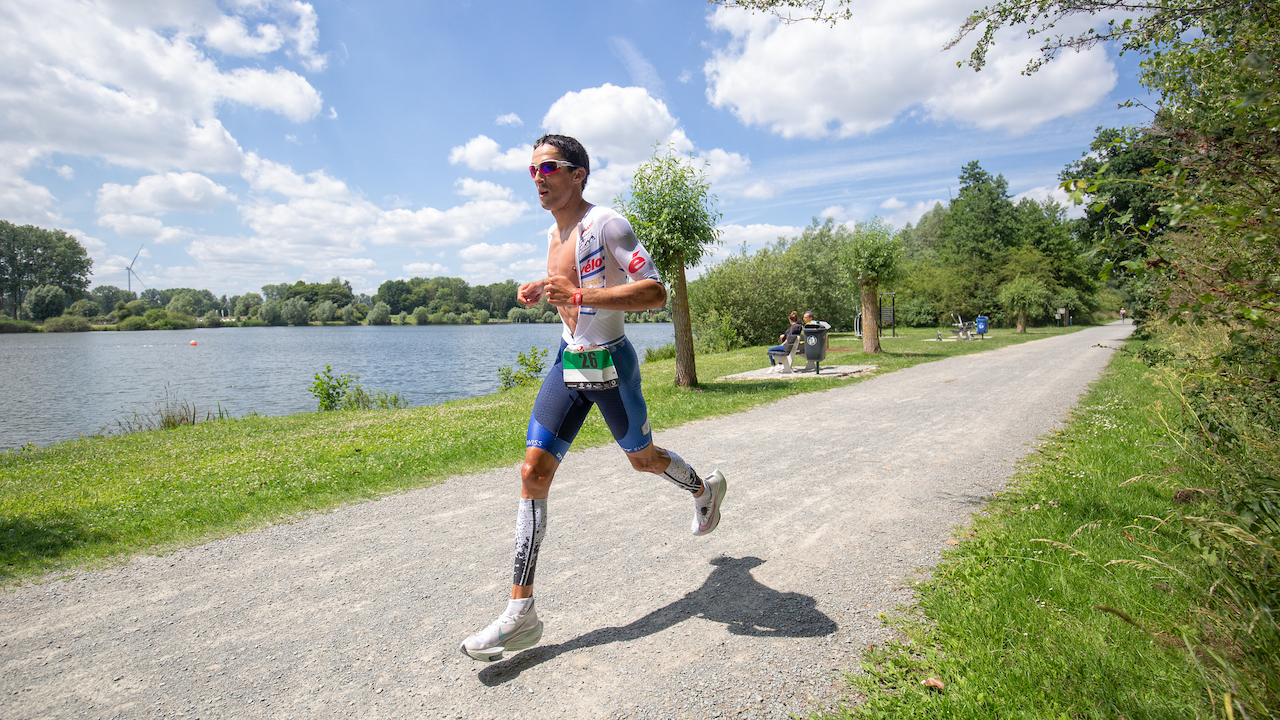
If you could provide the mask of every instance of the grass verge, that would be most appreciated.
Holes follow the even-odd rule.
[[[996,497],[919,589],[919,603],[894,621],[903,634],[903,640],[867,651],[861,674],[848,678],[862,702],[843,716],[861,718],[1124,718],[1131,719],[1224,717],[1222,699],[1209,691],[1200,658],[1188,652],[1185,637],[1194,627],[1206,584],[1200,556],[1177,527],[1175,501],[1177,468],[1168,467],[1169,444],[1158,417],[1177,408],[1178,402],[1131,352],[1114,355],[1107,373],[1085,398],[1064,430],[1050,438],[1004,493]],[[940,691],[921,684],[931,677],[944,683]]]
[[[220,420],[171,429],[92,438],[0,454],[0,582],[11,582],[70,567],[116,560],[140,551],[156,551],[239,532],[341,504],[437,483],[445,477],[515,464],[523,458],[525,428],[537,387],[523,387],[489,396],[426,407],[387,411],[348,411]],[[701,418],[729,414],[791,395],[850,384],[860,380],[772,379],[753,381],[714,381],[718,377],[764,366],[765,347],[698,357],[699,387],[684,390],[673,385],[674,360],[643,365],[644,389],[653,428],[659,430]],[[856,338],[834,335],[829,354],[827,364],[877,364],[886,372],[953,355],[979,352],[1069,331],[1047,327],[1022,335],[998,330],[982,342],[922,342],[935,331],[914,331],[883,339],[884,354],[873,357],[863,354]],[[581,448],[613,442],[598,413],[591,413],[574,446]]]

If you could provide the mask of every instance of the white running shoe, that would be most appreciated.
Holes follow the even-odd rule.
[[[695,497],[695,514],[692,525],[692,533],[696,536],[706,535],[715,530],[720,520],[722,502],[727,490],[727,481],[721,472],[716,468],[709,477],[703,479],[705,491],[703,497]]]
[[[505,613],[501,615],[485,629],[469,637],[461,643],[460,649],[462,653],[478,661],[491,662],[502,659],[504,652],[517,652],[536,645],[542,637],[543,623],[539,620],[535,609],[531,603],[525,613],[518,617],[511,617]]]

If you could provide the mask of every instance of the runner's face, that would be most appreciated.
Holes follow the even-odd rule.
[[[554,210],[565,205],[581,193],[580,188],[575,192],[575,186],[579,184],[575,179],[580,180],[585,171],[580,168],[572,168],[563,165],[559,171],[546,176],[539,171],[534,179],[540,203],[545,210]],[[553,145],[540,145],[533,153],[531,163],[535,165],[551,160],[566,160]]]

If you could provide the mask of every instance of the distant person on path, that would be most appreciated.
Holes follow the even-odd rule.
[[[646,248],[639,242],[627,220],[613,210],[589,204],[582,195],[589,173],[589,156],[581,144],[571,137],[548,134],[536,140],[530,170],[542,207],[551,212],[555,220],[548,232],[547,278],[521,285],[517,300],[530,307],[544,297],[558,309],[563,325],[560,349],[533,406],[526,437],[526,456],[521,469],[521,492],[516,520],[514,571],[511,600],[493,624],[462,641],[461,652],[484,663],[501,659],[504,652],[524,650],[538,643],[544,630],[534,607],[533,582],[540,544],[546,531],[548,488],[592,406],[598,405],[608,427],[636,470],[662,476],[693,496],[692,534],[705,535],[716,529],[727,484],[719,469],[702,478],[677,454],[653,445],[636,352],[624,333],[624,312],[663,308],[668,296]]]
[[[1120,319],[1122,324],[1124,324],[1126,316],[1126,310],[1123,306],[1120,310]]]
[[[783,334],[779,336],[780,344],[769,348],[767,352],[771,367],[775,367],[777,362],[774,355],[787,355],[790,343],[794,337],[798,337],[802,333],[803,327],[798,321],[798,312],[792,311],[789,316],[790,325],[787,331]]]

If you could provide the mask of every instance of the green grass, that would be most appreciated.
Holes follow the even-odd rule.
[[[445,477],[515,464],[523,457],[525,427],[537,388],[525,387],[486,397],[396,411],[350,411],[222,420],[174,429],[81,439],[44,448],[0,453],[0,581],[10,582],[69,567],[115,561],[141,551],[160,551],[277,522],[346,503],[433,484]],[[798,393],[825,389],[860,381],[804,379],[715,382],[716,377],[765,366],[765,347],[698,357],[699,388],[674,388],[672,360],[643,365],[645,393],[653,429],[659,430],[701,418],[736,412]],[[872,358],[858,350],[830,352],[827,364],[879,364],[886,372],[952,355],[983,351],[1065,332],[1061,329],[1039,329],[1022,336],[999,330],[986,342],[921,342],[935,331],[914,331],[901,338],[883,338],[884,354]],[[598,413],[592,413],[574,445],[581,448],[613,442]],[[835,335],[832,347],[860,348],[853,337]]]
[[[996,497],[919,590],[919,603],[893,621],[903,632],[902,641],[868,651],[862,673],[848,678],[853,690],[866,698],[846,715],[861,718],[1122,718],[1133,719],[1216,717],[1223,704],[1210,698],[1200,671],[1184,645],[1183,634],[1191,628],[1205,588],[1198,553],[1185,545],[1175,527],[1173,469],[1160,456],[1170,454],[1157,415],[1178,405],[1164,390],[1155,386],[1146,366],[1128,353],[1116,353],[1106,374],[1085,398],[1066,429],[1052,436],[1006,492]],[[920,683],[931,676],[946,684],[942,691],[927,689]],[[1103,608],[1116,609],[1133,622]]]

